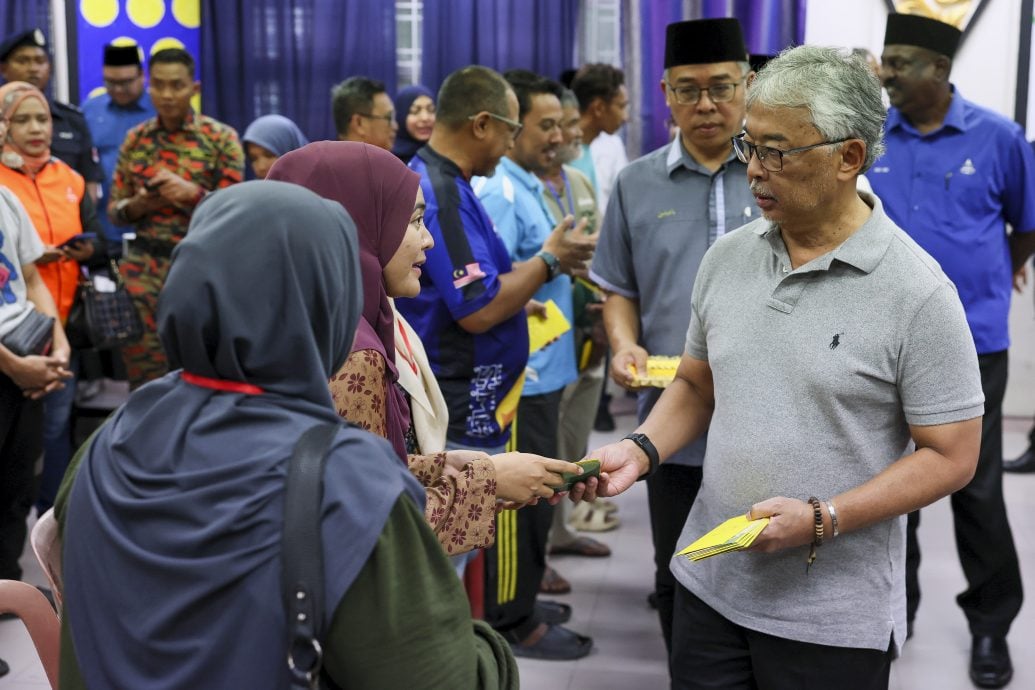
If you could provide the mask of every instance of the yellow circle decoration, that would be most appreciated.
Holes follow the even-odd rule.
[[[161,22],[165,14],[165,4],[164,0],[127,0],[126,5],[126,11],[131,21],[136,25],[142,28],[152,28]]]
[[[97,27],[105,27],[111,24],[118,17],[119,7],[117,0],[81,0],[80,5],[80,12],[83,18],[91,25]]]
[[[195,93],[191,98],[191,105],[195,113],[201,113],[201,97],[200,93]]]
[[[111,40],[111,44],[115,46],[123,47],[128,46],[133,46],[137,45],[137,41],[131,37],[127,36],[120,36]]]
[[[92,98],[99,95],[106,93],[106,90],[104,86],[98,86],[91,90],[88,95],[88,98]]]
[[[172,11],[175,18],[181,25],[187,28],[198,28],[200,25],[200,0],[172,0]]]
[[[185,49],[185,46],[183,42],[173,37],[165,37],[156,41],[152,46],[149,53],[152,56],[159,51],[170,48],[176,48]]]

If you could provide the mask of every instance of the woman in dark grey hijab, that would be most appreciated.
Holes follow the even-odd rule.
[[[287,465],[298,437],[312,425],[338,422],[326,382],[348,355],[362,306],[355,227],[341,206],[293,184],[253,181],[215,193],[195,211],[187,238],[178,247],[158,307],[159,334],[175,371],[139,389],[78,454],[78,472],[59,497],[59,518],[64,525],[65,609],[60,687],[151,688],[288,688],[287,630],[280,592],[282,516]],[[342,425],[331,448],[325,472],[322,512],[325,574],[324,667],[333,683],[347,688],[517,687],[510,648],[482,624],[472,624],[462,588],[422,516],[424,492],[386,441],[355,428]]]

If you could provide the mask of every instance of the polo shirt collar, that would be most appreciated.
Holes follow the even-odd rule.
[[[543,193],[544,185],[538,177],[527,171],[507,156],[502,158],[500,165],[504,168],[506,174],[521,184],[537,197]]]
[[[444,173],[461,179],[467,181],[462,171],[454,161],[444,156],[431,147],[430,144],[426,144],[418,150],[416,155],[422,159],[428,165],[433,165],[441,169]]]
[[[954,85],[950,84],[950,89],[952,93],[952,98],[941,127],[927,135],[933,134],[945,128],[950,128],[965,133],[968,129],[965,116],[964,100]],[[897,108],[891,107],[888,112],[887,119],[887,130],[903,129],[920,137],[919,132],[906,119]]]
[[[872,213],[865,223],[837,248],[797,269],[795,273],[806,267],[808,272],[829,269],[834,260],[850,265],[867,274],[873,271],[879,264],[886,252],[893,236],[894,225],[884,212],[882,203],[878,197],[872,194],[860,191],[859,196],[872,209]],[[778,228],[775,224],[767,223],[754,230],[755,234],[766,239],[776,255],[782,257],[786,255],[786,249]]]
[[[666,158],[666,168],[669,178],[679,167],[684,167],[691,171],[706,175],[711,177],[714,173],[698,163],[686,149],[682,142],[681,135],[677,135],[670,144]],[[728,163],[735,159],[736,155],[731,146],[731,151],[724,164]]]

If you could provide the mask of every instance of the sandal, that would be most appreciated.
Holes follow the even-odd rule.
[[[591,503],[595,507],[603,510],[607,513],[612,515],[618,511],[618,506],[613,501],[609,501],[602,498],[597,498]]]
[[[601,532],[609,531],[619,527],[620,519],[604,510],[596,507],[595,503],[580,502],[572,509],[569,521],[570,526],[578,531]]]
[[[606,544],[588,537],[580,536],[570,543],[562,545],[555,545],[550,547],[549,552],[550,555],[572,555],[588,557],[606,557],[611,555],[611,550]]]
[[[549,624],[562,624],[567,622],[571,619],[572,613],[572,609],[570,605],[561,602],[542,600],[537,600],[534,605],[534,616],[540,621]]]
[[[566,594],[571,592],[572,588],[570,582],[561,576],[556,570],[549,566],[546,566],[540,586],[539,592],[546,594]]]
[[[542,623],[535,631],[523,640],[519,641],[512,640],[512,635],[504,633],[504,636],[508,641],[515,656],[520,657],[548,660],[572,660],[584,657],[590,653],[593,643],[590,637],[581,635],[562,626]]]

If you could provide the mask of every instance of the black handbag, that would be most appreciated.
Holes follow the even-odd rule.
[[[52,344],[54,318],[41,313],[35,309],[31,309],[26,317],[9,333],[3,337],[2,342],[5,347],[16,355],[22,357],[30,355],[44,355],[49,351]]]
[[[109,349],[130,344],[138,340],[143,335],[143,326],[138,313],[120,275],[115,262],[110,261],[111,278],[115,286],[114,291],[99,291],[92,280],[81,277],[76,296],[66,324],[66,332],[70,345],[75,349]]]
[[[324,573],[321,519],[323,488],[323,471],[329,449],[342,424],[321,424],[313,427],[304,432],[295,446],[288,473],[285,496],[284,524],[281,542],[282,594],[288,626],[288,662],[292,688],[331,689],[336,687],[322,672],[323,651],[320,640],[324,640],[326,632],[323,628],[324,604]]]

